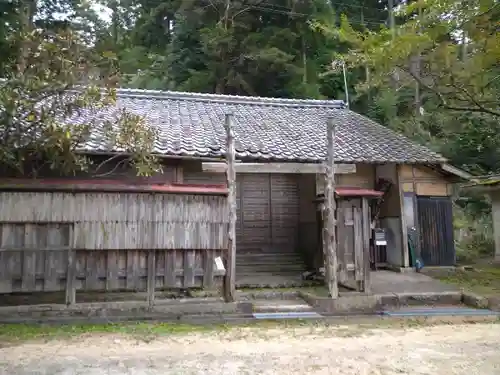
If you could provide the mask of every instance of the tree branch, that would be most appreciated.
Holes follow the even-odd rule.
[[[108,176],[112,174],[121,166],[129,160],[127,157],[126,159],[122,160],[117,163],[116,164],[113,169],[107,172],[100,174],[96,174],[92,176],[94,177],[104,177]],[[112,160],[118,158],[115,156],[122,157],[124,156],[122,155],[118,154],[108,159],[102,163],[97,167],[96,171],[103,165]]]
[[[486,107],[474,99],[470,100],[471,103],[475,105],[475,107],[466,107],[450,105],[448,101],[444,95],[440,91],[433,87],[425,83],[421,78],[417,76],[412,72],[404,67],[398,67],[404,71],[408,74],[417,82],[423,87],[432,92],[437,96],[441,104],[440,106],[444,108],[449,110],[460,111],[468,111],[478,113],[484,113],[492,115],[496,117],[500,117],[500,112]],[[467,93],[469,97],[470,97],[470,93]]]

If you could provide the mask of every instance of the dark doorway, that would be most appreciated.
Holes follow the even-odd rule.
[[[453,224],[452,203],[450,197],[417,196],[417,208],[418,226],[420,241],[420,253],[425,266],[451,266],[455,265],[455,251],[453,233]]]

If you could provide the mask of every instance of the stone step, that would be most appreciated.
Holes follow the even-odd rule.
[[[256,313],[295,312],[310,312],[314,311],[313,308],[302,300],[292,299],[294,300],[268,300],[256,301],[253,305],[253,312]]]
[[[278,273],[274,272],[274,273],[269,272],[265,273],[259,273],[252,272],[248,273],[237,273],[237,281],[243,279],[248,280],[252,282],[252,284],[256,285],[260,283],[265,283],[267,280],[274,279],[299,281],[303,282],[302,278],[300,273],[294,272],[284,272]]]
[[[275,266],[301,265],[301,266],[305,267],[304,263],[300,256],[296,254],[292,253],[293,254],[263,254],[241,255],[237,254],[236,259],[236,266],[245,266],[249,265],[254,266],[266,266],[270,265]]]
[[[292,271],[301,271],[305,270],[305,266],[301,264],[293,264],[283,265],[279,264],[275,265],[252,265],[249,264],[245,265],[236,265],[236,269],[241,271],[246,270],[258,272],[265,272],[276,271],[278,272],[282,270],[285,271],[289,270]]]
[[[240,268],[236,267],[236,273],[240,275],[248,275],[265,274],[270,275],[268,274],[274,275],[272,274],[281,275],[287,274],[301,275],[305,272],[303,268]]]
[[[248,265],[255,266],[281,265],[286,266],[291,265],[295,265],[299,264],[305,267],[305,265],[303,261],[299,259],[275,259],[267,261],[268,260],[257,260],[257,259],[253,261],[248,260],[244,260],[236,261],[236,265],[239,266],[244,266]]]
[[[257,258],[294,258],[301,259],[301,255],[294,252],[272,253],[263,252],[261,253],[257,252],[249,253],[238,253],[237,251],[236,258],[242,258],[252,259]]]

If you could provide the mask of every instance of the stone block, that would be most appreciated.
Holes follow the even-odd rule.
[[[456,305],[461,304],[462,300],[462,292],[424,292],[422,293],[396,293],[400,305],[404,306],[413,305]]]
[[[320,314],[330,314],[334,315],[337,314],[341,315],[348,314],[373,314],[380,310],[381,307],[380,298],[374,295],[363,295],[341,296],[336,299],[320,297],[316,297],[311,295],[305,295],[308,293],[304,293],[305,300]]]
[[[468,292],[464,292],[462,295],[462,301],[464,304],[475,308],[484,309],[488,308],[489,302],[487,298]]]

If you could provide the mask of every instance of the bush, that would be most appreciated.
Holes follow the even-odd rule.
[[[467,210],[455,205],[454,212],[455,246],[457,263],[471,263],[481,259],[490,258],[494,256],[494,241],[491,215],[487,213],[477,215],[473,215]]]

